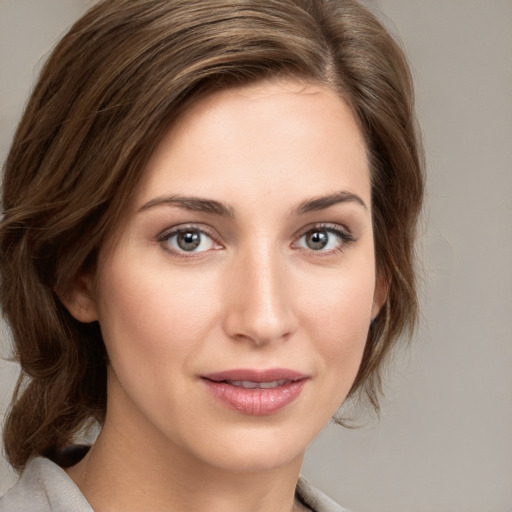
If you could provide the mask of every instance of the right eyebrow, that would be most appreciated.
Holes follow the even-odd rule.
[[[158,197],[151,200],[144,204],[139,210],[139,212],[160,206],[174,206],[182,209],[213,214],[223,217],[234,218],[234,211],[230,206],[216,200],[198,197],[174,195],[175,196]]]
[[[355,203],[363,207],[368,212],[368,208],[364,201],[356,194],[343,190],[324,196],[316,197],[303,202],[299,206],[294,213],[301,215],[311,212],[324,210],[339,203]]]

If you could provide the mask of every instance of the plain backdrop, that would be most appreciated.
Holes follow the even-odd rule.
[[[416,79],[418,110],[427,153],[428,193],[420,252],[424,260],[423,321],[409,349],[397,354],[388,375],[381,421],[372,420],[356,431],[330,425],[310,448],[304,468],[305,476],[346,507],[361,512],[512,512],[512,112],[512,0],[369,0],[394,33],[399,34],[410,58]],[[89,0],[0,0],[0,159],[4,160],[16,122],[46,54],[70,24],[93,2]],[[6,411],[17,370],[14,364],[0,360],[0,416]],[[0,494],[7,489],[14,479],[4,460],[0,461]],[[9,335],[4,326],[0,334],[0,346],[5,356],[8,350]]]

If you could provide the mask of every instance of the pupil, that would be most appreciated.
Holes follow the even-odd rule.
[[[182,249],[186,251],[192,251],[196,249],[200,244],[201,240],[200,239],[200,233],[196,231],[185,231],[179,233],[177,239],[178,246]]]
[[[307,240],[307,244],[310,249],[314,250],[318,250],[322,249],[327,245],[328,241],[328,233],[324,231],[315,231],[308,235]]]

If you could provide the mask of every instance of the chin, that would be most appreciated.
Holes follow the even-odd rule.
[[[258,428],[244,429],[239,428],[234,431],[224,431],[222,437],[211,436],[207,445],[202,447],[202,454],[198,456],[210,465],[226,471],[240,473],[256,473],[273,471],[296,463],[300,467],[307,447],[314,435],[306,437],[303,426],[290,429],[278,429],[266,426]],[[196,444],[196,449],[200,447]]]
[[[254,450],[241,450],[237,452],[234,451],[221,457],[212,457],[211,465],[228,472],[243,474],[267,473],[287,467],[296,463],[300,466],[304,455],[304,451],[298,452],[288,453],[281,451],[271,451],[254,447]]]

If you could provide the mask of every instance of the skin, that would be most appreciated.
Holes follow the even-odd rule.
[[[73,291],[62,300],[79,321],[99,321],[111,363],[109,368],[107,417],[103,430],[88,456],[68,471],[96,511],[124,510],[237,511],[281,511],[293,508],[294,491],[306,447],[330,419],[348,393],[359,368],[370,322],[384,300],[385,291],[376,278],[372,227],[370,176],[364,142],[348,105],[328,87],[288,81],[262,83],[217,92],[198,102],[179,119],[153,154],[122,226],[101,252],[95,276],[79,276]],[[299,397],[275,414],[254,417],[228,408],[208,392],[201,375],[236,368],[289,368],[308,377]],[[191,230],[202,242],[194,252],[183,251],[177,243],[176,228]],[[222,216],[219,212],[197,211],[197,198],[218,201],[226,210]],[[310,247],[315,233],[328,241],[324,248]],[[168,198],[195,198],[178,205]],[[310,202],[328,196],[330,201]]]

